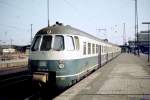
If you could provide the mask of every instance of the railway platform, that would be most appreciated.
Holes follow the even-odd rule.
[[[27,68],[28,64],[28,58],[23,58],[25,59],[17,59],[2,61],[0,61],[0,76],[3,75],[5,75],[19,72],[26,71],[28,70],[28,66]]]
[[[4,68],[8,68],[20,66],[26,66],[28,63],[28,58],[23,58],[25,59],[16,59],[3,61],[0,61],[0,70]]]
[[[150,100],[150,63],[148,63],[145,55],[137,56],[136,56],[133,54],[131,54],[123,53],[116,58],[111,61],[84,79],[75,85],[71,87],[55,98],[53,99],[56,100]]]

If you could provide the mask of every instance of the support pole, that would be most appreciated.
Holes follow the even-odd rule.
[[[47,0],[47,10],[48,16],[47,14],[48,18],[48,28],[50,26],[49,21],[49,0]]]
[[[31,44],[32,42],[32,23],[31,25]]]
[[[150,27],[150,24],[148,24],[148,62],[149,62],[150,50],[150,41],[149,36],[150,32],[149,34],[150,31],[149,29],[150,29],[149,25]]]

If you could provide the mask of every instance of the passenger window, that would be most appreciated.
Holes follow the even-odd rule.
[[[100,53],[101,55],[102,51],[101,53],[102,49],[102,46],[100,45],[98,45],[98,53]]]
[[[63,50],[64,50],[64,37],[60,35],[56,35],[54,39],[54,42],[53,49],[58,51]]]
[[[98,53],[98,45],[96,43],[96,53]]]
[[[44,51],[45,50],[46,51],[51,49],[52,36],[43,36],[43,40],[41,45],[41,49],[39,50]]]
[[[67,50],[74,50],[74,44],[72,36],[66,36],[66,45],[65,45]]]
[[[79,39],[76,35],[74,38],[75,40],[76,50],[79,50],[80,46],[79,41]]]
[[[88,43],[88,54],[91,54],[91,43]]]
[[[86,42],[83,42],[83,54],[86,55]]]
[[[92,51],[94,55],[95,53],[95,44],[92,44]]]
[[[35,37],[35,40],[31,49],[33,51],[37,51],[39,48],[39,46],[41,38],[42,37],[39,36]]]

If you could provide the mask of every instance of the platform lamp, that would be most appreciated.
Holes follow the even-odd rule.
[[[148,63],[150,58],[149,56],[150,54],[150,46],[149,48],[150,44],[149,41],[150,43],[150,36],[149,38],[150,34],[149,36],[150,32],[150,22],[142,22],[142,24],[147,24],[148,26],[148,31],[144,33],[148,33]]]

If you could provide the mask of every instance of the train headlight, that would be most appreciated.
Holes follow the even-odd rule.
[[[60,69],[64,68],[64,64],[59,64],[59,68],[62,68]]]

